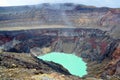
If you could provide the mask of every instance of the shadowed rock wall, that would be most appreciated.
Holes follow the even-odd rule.
[[[92,61],[101,61],[106,57],[111,56],[112,53],[117,46],[117,41],[109,36],[106,31],[104,31],[97,29],[91,29],[74,28],[70,29],[46,29],[34,30],[16,31],[6,31],[0,32],[0,39],[1,47],[0,45],[1,50],[7,51],[10,52],[16,52],[23,53],[21,52],[28,53],[29,53],[32,48],[36,47],[41,48],[45,48],[49,47],[49,51],[63,52],[68,53],[77,54],[75,55],[80,56],[84,58],[89,59]],[[48,49],[43,49],[45,54],[45,50],[47,50]]]

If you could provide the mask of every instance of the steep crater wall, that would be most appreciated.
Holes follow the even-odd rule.
[[[41,49],[42,53],[41,51],[40,54],[45,54],[48,52],[52,51],[59,52],[72,53],[78,56],[86,59],[90,59],[92,61],[96,61],[100,62],[105,58],[111,56],[112,52],[114,51],[117,46],[117,40],[114,39],[109,36],[106,31],[102,31],[98,29],[89,29],[75,28],[71,28],[69,29],[47,29],[33,30],[9,31],[1,31],[0,34],[0,49],[4,51],[11,52],[28,53],[30,53],[30,49],[37,47]]]

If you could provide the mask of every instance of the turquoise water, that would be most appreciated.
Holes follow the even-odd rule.
[[[48,61],[52,61],[56,63],[60,64],[66,68],[71,74],[82,77],[87,74],[86,68],[87,69],[86,63],[81,59],[83,58],[78,57],[73,54],[68,54],[57,52],[52,52],[50,53],[49,53],[45,55],[42,56],[38,56],[38,58]]]

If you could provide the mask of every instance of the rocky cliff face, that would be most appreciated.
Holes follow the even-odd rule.
[[[19,31],[15,31],[11,32],[11,31],[2,32],[0,33],[1,41],[1,46],[0,48],[5,51],[12,52],[21,52],[30,53],[30,49],[35,48],[35,47],[42,48],[49,47],[51,50],[48,51],[55,51],[60,52],[71,53],[75,54],[84,58],[90,59],[92,61],[101,61],[106,57],[111,56],[112,53],[117,46],[117,41],[109,36],[106,31],[104,31],[97,29],[83,29],[79,28],[75,29],[73,28],[71,29],[47,29],[33,30]]]
[[[55,24],[60,25],[66,25],[74,27],[105,27],[109,28],[116,26],[118,27],[120,22],[120,11],[119,9],[105,8],[107,7],[100,8],[87,6],[74,4],[42,4],[40,5],[29,6],[15,7],[1,7],[0,10],[0,21],[1,27],[6,26],[32,26],[46,24],[51,25]]]
[[[110,75],[108,76],[115,75],[120,75],[120,43],[119,43],[112,55],[112,59],[108,64],[106,67],[104,73],[103,71],[104,78],[105,76],[106,75]]]

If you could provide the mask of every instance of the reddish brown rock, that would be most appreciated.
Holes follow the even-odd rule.
[[[120,75],[120,42],[117,48],[116,48],[112,55],[112,59],[105,68],[105,72],[104,70],[103,74],[111,76],[116,75]]]

